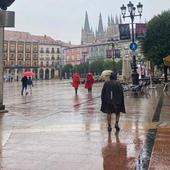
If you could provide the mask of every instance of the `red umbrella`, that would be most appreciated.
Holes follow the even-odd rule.
[[[31,71],[25,71],[24,73],[23,71],[23,76],[32,77],[36,76],[34,75],[36,74]]]

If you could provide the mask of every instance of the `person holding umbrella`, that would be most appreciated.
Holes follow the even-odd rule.
[[[33,82],[30,76],[27,81],[28,88],[30,92],[31,95],[32,93]]]
[[[33,71],[27,70],[21,74],[23,75],[23,76],[21,80],[22,84],[21,96],[22,94],[23,96],[24,90],[26,95],[28,94],[27,87],[28,83],[30,86],[30,83],[28,79],[27,78],[27,77],[31,77],[30,78],[36,75],[34,74],[36,73],[31,72]]]
[[[23,76],[30,77],[35,77],[35,73],[31,71],[28,70],[28,71],[23,72]]]
[[[92,87],[94,82],[94,79],[92,73],[88,73],[86,77],[85,84],[85,88],[89,90],[87,91],[90,92],[92,91]]]
[[[117,79],[117,74],[114,72],[112,72],[110,76],[110,80],[105,82],[103,88],[102,87],[101,98],[102,103],[101,106],[101,110],[102,112],[107,114],[108,128],[108,132],[110,132],[112,131],[111,122],[111,117],[114,112],[116,116],[116,120],[115,125],[116,131],[119,131],[120,129],[118,124],[119,122],[120,112],[121,112],[125,113],[124,98],[123,92],[123,88],[120,83]]]

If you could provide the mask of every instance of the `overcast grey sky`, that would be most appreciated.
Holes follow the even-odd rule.
[[[71,41],[74,44],[79,44],[81,40],[81,29],[84,24],[85,12],[87,9],[90,24],[94,30],[97,28],[99,13],[101,12],[103,20],[104,27],[108,26],[107,25],[107,21],[108,15],[117,15],[121,14],[120,7],[123,4],[127,4],[128,0],[127,1],[123,0],[16,0],[7,10],[15,11],[16,15],[15,22],[16,20],[15,28],[11,29],[14,30],[28,32],[32,34],[41,35],[45,34],[50,36],[55,39],[60,40],[67,42]],[[155,15],[159,14],[164,10],[168,10],[170,7],[170,0],[141,0],[140,2],[144,5],[143,10],[142,21],[149,20]],[[132,2],[137,5],[139,1],[133,0]],[[138,22],[140,18],[135,18],[135,21]]]

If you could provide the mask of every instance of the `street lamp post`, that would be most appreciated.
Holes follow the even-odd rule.
[[[0,113],[6,112],[5,107],[5,105],[3,103],[3,64],[4,48],[3,50],[4,46],[4,27],[14,27],[15,15],[16,14],[12,11],[5,11],[7,10],[7,6],[8,7],[16,0],[1,0],[0,3]]]
[[[114,39],[109,39],[108,42],[110,42],[112,49],[111,48],[112,52],[111,50],[112,54],[111,52],[112,56],[113,67],[113,71],[115,68],[114,67],[114,62],[115,64],[114,59]]]
[[[131,18],[132,32],[132,45],[135,44],[134,28],[134,18],[137,16],[141,17],[142,15],[142,11],[143,5],[139,2],[137,6],[138,11],[138,15],[135,14],[136,7],[134,5],[130,0],[128,4],[127,4],[129,15],[126,15],[126,6],[123,4],[121,8],[121,12],[124,19],[127,17],[130,17]],[[133,51],[133,59],[132,57],[133,63],[132,79],[133,86],[134,85],[138,85],[139,83],[139,74],[137,72],[136,57],[135,53],[135,49],[131,51]]]

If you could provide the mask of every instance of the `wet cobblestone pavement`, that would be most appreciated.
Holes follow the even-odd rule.
[[[121,130],[119,134],[115,134],[114,129],[109,137],[106,122],[106,116],[100,112],[100,96],[102,83],[96,84],[94,86],[92,94],[88,94],[86,89],[81,85],[77,96],[74,95],[74,91],[68,81],[45,81],[43,82],[35,82],[32,95],[24,96],[20,96],[20,84],[14,83],[7,83],[4,87],[4,103],[9,113],[1,114],[0,123],[1,150],[0,157],[1,169],[8,170],[103,170],[116,170],[135,169],[137,164],[139,155],[145,142],[148,129],[156,128],[159,123],[152,123],[153,115],[158,102],[159,94],[156,90],[150,90],[149,95],[136,97],[126,93],[125,96],[125,101],[127,114],[121,114],[120,124]]]
[[[157,134],[157,135],[154,146],[151,159],[150,166],[149,170],[169,170],[170,168],[170,127],[168,128],[159,128]]]
[[[169,170],[170,168],[170,95],[165,93],[164,95],[163,106],[161,110],[159,126],[158,127],[157,133],[153,149],[150,164],[149,169],[152,170]]]

